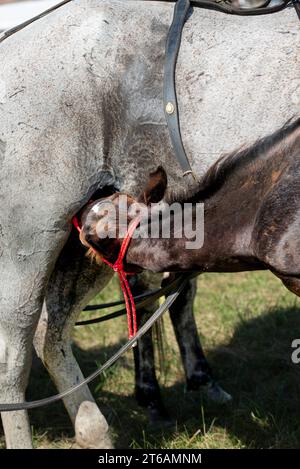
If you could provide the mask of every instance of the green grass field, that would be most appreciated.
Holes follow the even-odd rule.
[[[300,366],[291,362],[291,341],[300,337],[300,301],[285,289],[279,280],[267,272],[237,274],[206,274],[199,278],[199,286],[195,308],[195,313],[199,331],[206,354],[219,382],[234,398],[230,405],[222,406],[210,403],[202,399],[199,392],[187,393],[177,346],[167,314],[164,321],[166,334],[164,370],[158,371],[164,401],[174,420],[174,427],[154,429],[148,425],[146,411],[138,407],[133,397],[134,380],[132,356],[130,352],[102,377],[92,384],[92,390],[111,426],[116,448],[300,448]],[[77,329],[74,334],[75,353],[85,374],[92,371],[115,351],[126,338],[126,321],[124,317],[104,324]],[[58,404],[46,409],[32,411],[30,415],[34,437],[34,443],[37,448],[74,448],[73,430],[63,405]],[[47,396],[55,391],[45,371],[39,367],[35,367],[28,392],[28,398],[33,399]],[[116,281],[111,283],[94,302],[104,302],[120,297]]]

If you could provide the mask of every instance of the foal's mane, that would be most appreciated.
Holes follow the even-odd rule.
[[[206,200],[217,192],[221,188],[233,171],[239,169],[242,165],[246,165],[252,162],[258,157],[273,149],[288,137],[296,130],[300,127],[300,117],[288,120],[280,129],[269,135],[256,141],[254,144],[246,148],[240,148],[229,154],[222,155],[211,167],[203,177],[197,190],[193,195],[186,191],[180,194],[173,192],[166,197],[169,204],[176,202],[183,203],[194,203]],[[284,151],[284,147],[281,149]]]

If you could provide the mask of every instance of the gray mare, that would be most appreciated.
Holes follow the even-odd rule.
[[[112,278],[108,269],[90,266],[70,235],[72,217],[89,199],[96,190],[108,187],[134,194],[133,188],[144,184],[149,173],[161,163],[168,170],[171,189],[187,184],[172,154],[162,108],[162,89],[164,46],[174,4],[148,1],[75,0],[0,43],[0,202],[0,402],[23,401],[30,367],[31,347],[37,326],[35,346],[60,391],[66,389],[83,378],[70,349],[70,335],[77,313]],[[195,9],[184,30],[177,77],[183,139],[194,170],[201,176],[222,151],[231,150],[239,144],[271,132],[299,110],[299,66],[297,52],[300,36],[299,21],[292,9],[266,17],[244,18],[227,16],[220,13]],[[75,427],[77,440],[82,446],[110,448],[112,444],[107,423],[87,387],[64,401]],[[2,414],[8,448],[30,447],[32,443],[27,412]]]

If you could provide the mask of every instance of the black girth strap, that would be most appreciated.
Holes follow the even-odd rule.
[[[168,33],[166,47],[165,63],[163,88],[164,106],[165,115],[174,151],[177,159],[183,171],[183,175],[193,174],[192,170],[183,145],[180,129],[180,125],[177,100],[175,78],[176,66],[178,54],[180,48],[182,31],[190,6],[190,0],[177,0],[174,11],[173,21]]]

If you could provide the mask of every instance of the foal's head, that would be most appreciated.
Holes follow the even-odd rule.
[[[88,255],[97,261],[101,261],[103,257],[111,262],[115,262],[119,252],[121,244],[130,224],[137,216],[141,215],[147,217],[148,212],[147,207],[154,203],[158,203],[163,197],[165,193],[167,185],[167,178],[166,173],[162,167],[158,167],[156,171],[150,174],[149,179],[144,189],[136,199],[125,193],[116,193],[108,197],[96,200],[90,204],[84,211],[81,218],[82,230],[81,228],[80,239],[85,246],[89,248]]]

